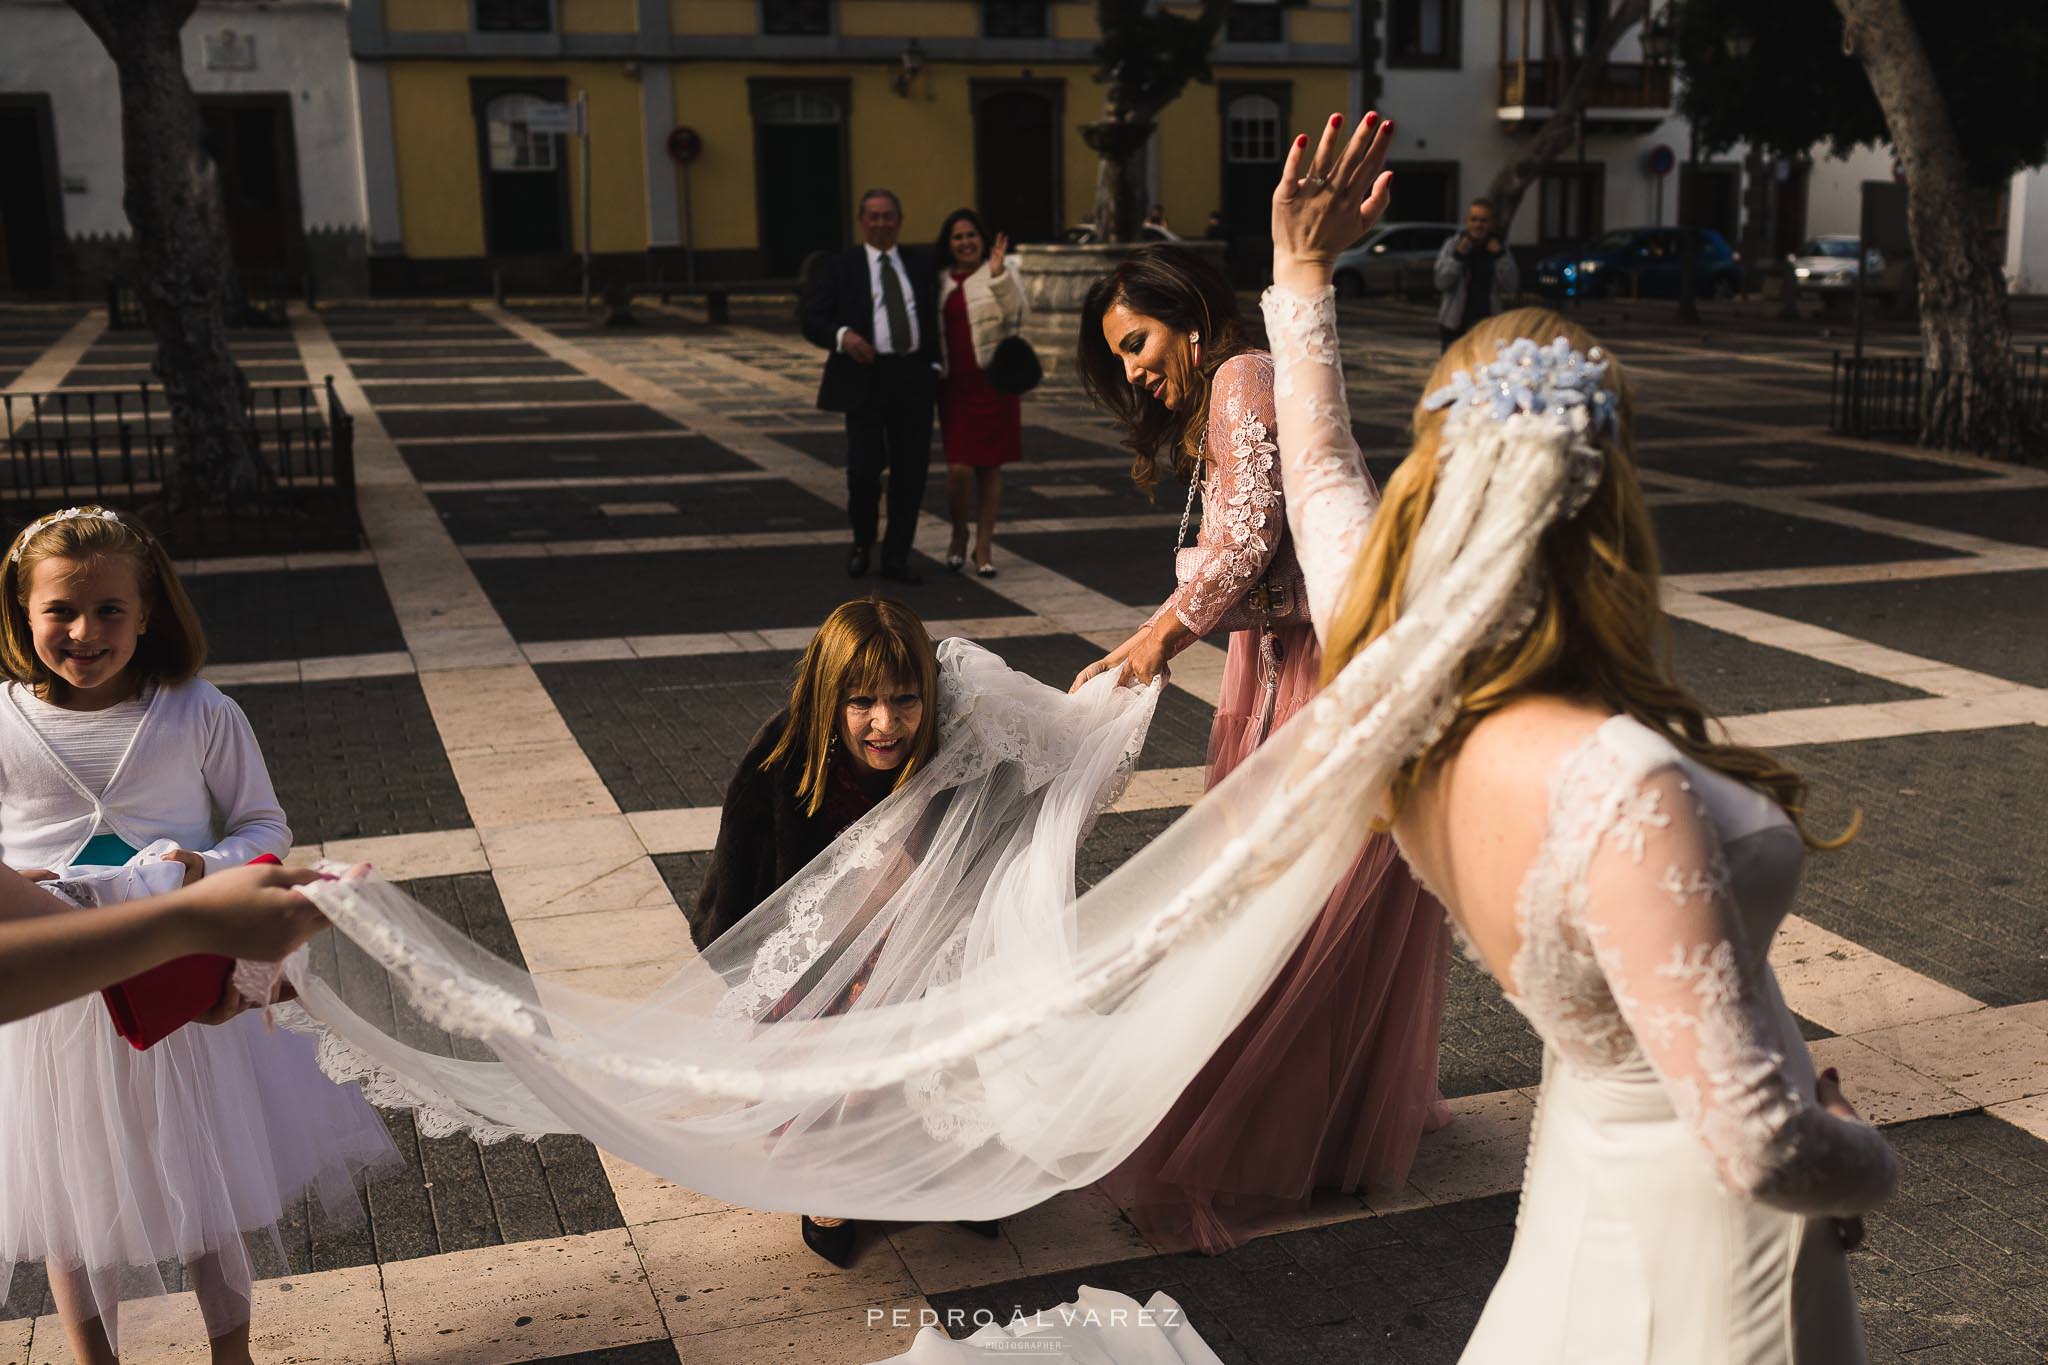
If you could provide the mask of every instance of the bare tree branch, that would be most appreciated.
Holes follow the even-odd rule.
[[[1622,36],[1647,18],[1650,0],[1620,0],[1593,39],[1573,75],[1557,99],[1551,115],[1538,128],[1520,156],[1502,167],[1491,182],[1485,196],[1494,202],[1500,234],[1505,238],[1526,189],[1537,178],[1543,165],[1558,159],[1561,152],[1572,143],[1577,129],[1579,115],[1593,86],[1604,76],[1609,57]]]

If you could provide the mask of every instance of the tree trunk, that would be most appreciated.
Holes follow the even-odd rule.
[[[1922,341],[1929,382],[1920,436],[1923,445],[2016,457],[2026,437],[2020,413],[2001,273],[1974,207],[1955,130],[1926,53],[1901,0],[1833,0],[1844,19],[1846,39],[1866,71],[1906,178],[1908,227],[1919,279]]]
[[[1544,164],[1555,161],[1574,138],[1579,114],[1593,85],[1604,73],[1608,58],[1621,36],[1647,18],[1650,0],[1620,0],[1588,47],[1571,80],[1560,94],[1552,114],[1540,125],[1521,156],[1501,167],[1484,195],[1495,204],[1498,232],[1505,239],[1526,188],[1537,178]]]
[[[1094,240],[1098,242],[1124,242],[1132,239],[1135,218],[1130,201],[1128,160],[1109,151],[1099,155],[1091,221],[1095,229]]]
[[[226,493],[260,490],[268,481],[245,410],[248,382],[227,347],[227,306],[240,293],[235,287],[216,166],[205,150],[198,104],[183,68],[180,33],[197,0],[70,0],[116,63],[121,103],[125,211],[133,230],[138,264],[137,293],[159,348],[154,368],[171,412],[175,445],[166,470],[166,498],[173,509],[183,509]]]
[[[1097,0],[1097,26],[1103,40],[1097,50],[1111,74],[1136,69],[1144,74],[1134,85],[1111,75],[1102,121],[1081,126],[1082,138],[1100,156],[1092,217],[1097,242],[1135,241],[1142,218],[1131,171],[1137,155],[1156,130],[1156,115],[1179,94],[1192,75],[1207,81],[1206,55],[1224,24],[1233,0],[1200,0],[1200,12],[1189,20],[1200,39],[1196,50],[1149,51],[1138,29],[1150,9],[1150,0]]]

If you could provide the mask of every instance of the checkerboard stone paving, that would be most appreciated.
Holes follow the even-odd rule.
[[[1988,1112],[1953,1094],[1887,1129],[1907,1175],[1853,1263],[1876,1361],[2039,1361],[2048,1350],[2048,870],[2038,788],[2048,763],[2048,654],[2039,632],[2048,475],[1824,436],[1826,344],[1781,331],[1743,340],[1635,323],[1609,339],[1637,372],[1639,449],[1668,572],[1780,624],[1774,631],[1674,620],[1678,676],[1716,713],[1766,724],[1811,783],[1810,820],[1825,833],[1861,808],[1866,832],[1846,852],[1814,858],[1797,913],[1881,965],[2001,1011],[2000,1038],[2041,1029],[2041,1056],[1998,1055],[1999,1099]],[[1010,627],[986,645],[1055,687],[1103,649],[1171,590],[1170,528],[1104,522],[1179,514],[1178,488],[1149,503],[1129,486],[1127,456],[1064,375],[1027,401],[1026,462],[1009,470],[1005,520],[1042,527],[997,538],[1044,577],[957,578],[920,555],[924,588],[847,581],[835,485],[844,450],[837,420],[810,408],[819,356],[772,307],[718,329],[643,301],[635,328],[610,328],[573,306],[330,307],[320,319],[465,565],[613,802],[634,815],[714,810],[749,737],[783,700],[798,635],[849,595],[881,588],[936,620],[993,619]],[[927,1305],[961,1324],[1070,1300],[1080,1284],[1175,1296],[1225,1361],[1453,1361],[1508,1251],[1522,1128],[1486,1129],[1540,1081],[1541,1045],[1487,975],[1454,958],[1445,1008],[1439,1082],[1460,1115],[1420,1187],[1319,1204],[1310,1217],[1218,1258],[1146,1254],[1134,1229],[1075,1223],[1053,1247],[966,1265],[947,1244],[894,1233],[862,1262],[903,1264],[886,1301]],[[717,1204],[656,1186],[571,1137],[491,1146],[420,1135],[408,1114],[389,1116],[405,1165],[370,1185],[358,1227],[295,1211],[263,1271],[277,1285],[384,1266],[345,1299],[388,1327],[372,1358],[399,1365],[436,1358],[438,1331],[397,1288],[414,1267],[457,1266],[515,1287],[552,1262],[515,1253],[624,1238],[609,1282],[532,1288],[565,1297],[563,1331],[505,1308],[480,1359],[618,1365],[701,1360],[871,1360],[904,1348],[908,1332],[855,1330],[868,1290],[804,1260],[784,1317],[743,1327],[665,1293],[657,1259]],[[189,576],[225,688],[251,716],[300,844],[376,839],[439,870],[410,876],[413,893],[484,948],[524,960],[441,733],[447,690],[411,670],[397,572],[363,559]],[[1345,360],[1360,440],[1382,484],[1406,449],[1405,420],[1437,349],[1426,313],[1347,306]],[[1168,688],[1141,765],[1180,784],[1204,764],[1209,710],[1183,686]],[[1092,886],[1178,818],[1171,807],[1105,812],[1078,854],[1079,881]],[[701,1244],[737,1272],[791,1255],[786,1219],[743,1220]],[[0,311],[0,373],[32,364],[81,314]],[[150,346],[135,333],[101,335],[65,383],[146,367]],[[678,907],[694,901],[710,855],[697,846],[651,858]],[[0,1321],[0,1363],[13,1358],[20,1315],[48,1308],[39,1270],[24,1269]],[[298,358],[290,333],[242,336],[239,354],[280,373]],[[1090,640],[1034,616],[1023,600],[1088,603]],[[821,473],[803,487],[756,463],[752,433]],[[1896,653],[1816,657],[1802,622]],[[765,530],[819,540],[740,550],[690,538]],[[1807,1038],[1863,1048],[1814,1018],[1800,1020]],[[625,391],[647,380],[674,398],[658,411]],[[607,1327],[621,1285],[646,1300]],[[1989,689],[2005,711],[1977,717],[1970,697]],[[936,453],[926,512],[945,507]],[[847,1309],[806,1310],[821,1286]]]

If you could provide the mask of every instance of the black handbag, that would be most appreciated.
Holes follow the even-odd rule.
[[[1035,389],[1043,379],[1043,367],[1034,349],[1020,335],[1005,338],[997,344],[985,369],[985,373],[991,385],[1003,393],[1021,395]]]

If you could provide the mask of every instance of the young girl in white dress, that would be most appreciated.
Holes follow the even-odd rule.
[[[0,1028],[0,1288],[18,1261],[42,1259],[75,1356],[94,1365],[115,1360],[118,1298],[163,1287],[157,1262],[182,1261],[199,1302],[215,1365],[247,1363],[253,1269],[244,1234],[266,1232],[304,1191],[315,1190],[331,1218],[361,1219],[357,1180],[397,1154],[379,1118],[356,1091],[335,1086],[320,1073],[308,1038],[268,1030],[259,1014],[240,1014],[231,993],[210,1016],[139,1052],[116,1034],[102,1001],[90,997]],[[204,636],[165,552],[143,526],[111,511],[85,506],[37,520],[15,538],[0,578],[0,754],[0,861],[35,880],[68,866],[124,864],[153,842],[170,841],[186,882],[289,849],[290,835],[251,729],[237,705],[197,676]]]

